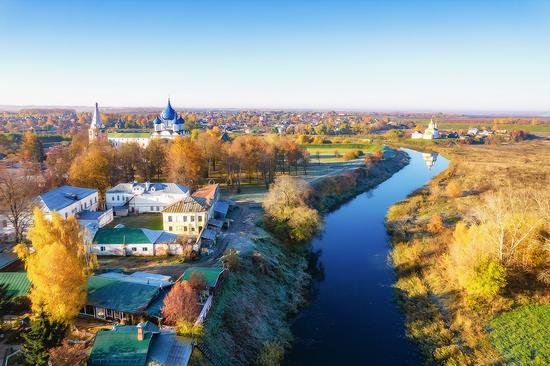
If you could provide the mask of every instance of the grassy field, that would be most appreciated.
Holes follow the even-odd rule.
[[[299,145],[308,151],[312,162],[318,162],[317,155],[318,153],[320,162],[340,162],[345,160],[340,156],[349,151],[358,150],[362,151],[364,153],[373,153],[381,149],[383,145],[375,144],[367,144],[351,143],[343,144],[336,143],[338,144],[307,144]]]
[[[131,215],[124,217],[115,217],[114,220],[106,227],[113,227],[118,224],[122,224],[127,227],[146,228],[156,230],[162,230],[163,228],[162,215],[158,214],[142,214],[138,215]]]
[[[507,365],[527,366],[530,365],[550,365],[550,305],[529,305],[527,306],[522,306],[512,311],[501,314],[491,321],[491,338],[495,346],[501,353]]]
[[[477,208],[482,200],[496,191],[510,188],[514,190],[529,187],[532,192],[546,192],[550,178],[550,166],[546,163],[550,157],[550,141],[538,140],[506,145],[477,145],[444,147],[435,145],[431,147],[451,160],[450,168],[433,179],[430,183],[390,209],[387,216],[387,225],[392,237],[391,259],[397,275],[396,289],[398,300],[405,314],[407,334],[417,342],[429,365],[489,365],[502,364],[523,365],[550,365],[548,358],[550,351],[548,306],[541,311],[524,305],[550,304],[550,290],[540,282],[524,278],[520,271],[509,271],[507,288],[491,301],[471,301],[456,283],[452,267],[448,266],[449,248],[454,240],[454,227],[459,220],[468,219],[471,212]],[[443,227],[434,232],[428,227],[434,214],[443,219]],[[460,188],[460,195],[451,195],[446,190],[452,182]],[[519,344],[525,338],[531,338],[532,343]],[[525,360],[535,360],[538,354],[539,359],[530,363]]]

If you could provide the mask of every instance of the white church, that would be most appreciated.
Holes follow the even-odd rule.
[[[430,120],[428,127],[424,132],[424,133],[416,131],[412,133],[411,138],[414,139],[439,139],[440,137],[439,130],[437,124],[432,121],[434,120]]]
[[[169,98],[167,105],[161,113],[154,118],[154,129],[152,133],[145,132],[125,133],[122,132],[106,133],[105,125],[103,124],[97,102],[95,105],[95,109],[89,129],[89,141],[109,141],[114,147],[118,147],[126,143],[136,143],[142,147],[146,147],[152,139],[173,139],[177,136],[185,136],[189,134],[184,128],[185,121],[172,107]]]

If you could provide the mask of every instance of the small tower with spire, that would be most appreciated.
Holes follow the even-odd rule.
[[[107,134],[105,130],[105,127],[101,119],[101,115],[98,106],[97,101],[95,104],[95,108],[92,120],[89,129],[89,143],[100,141],[107,141]]]

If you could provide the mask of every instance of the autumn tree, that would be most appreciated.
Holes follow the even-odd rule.
[[[205,167],[202,153],[194,141],[189,138],[184,138],[177,136],[172,142],[169,148],[167,156],[167,168],[170,181],[195,187],[199,185]]]
[[[152,139],[149,143],[145,149],[144,156],[144,161],[142,165],[140,165],[139,173],[143,179],[147,180],[151,180],[155,179],[159,182],[163,173],[163,169],[166,164],[166,147],[164,141],[160,139]]]
[[[39,163],[43,161],[44,157],[43,148],[41,143],[33,132],[27,131],[24,135],[20,152],[21,159],[28,162],[35,163]]]
[[[175,324],[179,321],[194,322],[199,314],[200,309],[200,305],[198,301],[198,294],[188,281],[179,281],[174,284],[172,288],[166,296],[164,300],[164,306],[160,309],[167,322],[171,324]]]
[[[32,285],[29,297],[31,301],[33,312],[46,312],[52,321],[71,322],[85,304],[87,279],[95,263],[94,259],[86,252],[78,222],[74,216],[64,219],[54,212],[49,220],[39,208],[34,209],[34,224],[29,230],[28,237],[32,244],[32,248],[24,244],[18,244],[14,250],[24,262],[28,277]]]
[[[32,209],[35,204],[34,198],[37,193],[38,185],[35,177],[31,175],[23,174],[19,172],[8,169],[0,169],[0,207],[7,212],[7,220],[14,229],[16,242],[20,242],[24,240],[24,233],[32,221]]]
[[[309,240],[320,229],[321,223],[321,219],[319,213],[308,205],[309,198],[311,193],[311,188],[306,182],[300,179],[287,176],[279,176],[272,185],[264,202],[264,207],[268,226],[280,237],[286,240],[301,242]]]
[[[109,144],[92,144],[80,155],[74,159],[69,170],[69,182],[73,185],[91,188],[98,189],[101,201],[104,202],[105,193],[108,187],[117,183],[117,171],[115,165],[114,150]]]
[[[119,147],[116,151],[116,160],[118,165],[120,169],[122,179],[126,182],[131,182],[135,180],[136,175],[139,170],[143,171],[142,165],[147,163],[143,161],[144,151],[137,143],[126,143]]]
[[[200,292],[201,291],[206,290],[208,285],[206,278],[204,274],[199,272],[194,272],[190,275],[189,279],[189,283],[193,289]]]
[[[71,153],[71,148],[66,146],[59,145],[50,148],[47,153],[46,158],[46,169],[44,173],[47,188],[52,189],[66,184],[68,180],[68,176],[73,157]]]
[[[436,234],[440,232],[445,228],[442,216],[438,214],[434,214],[431,218],[429,224],[428,222],[427,228],[431,233]]]
[[[491,298],[495,297],[507,284],[506,273],[506,269],[498,259],[494,250],[484,240],[486,233],[483,227],[475,226],[468,227],[463,223],[458,223],[455,229],[454,239],[449,252],[449,263],[448,268],[456,280],[459,287],[472,297]]]

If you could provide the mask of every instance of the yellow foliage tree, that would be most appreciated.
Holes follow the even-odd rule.
[[[172,142],[167,154],[168,172],[169,179],[174,182],[184,184],[191,186],[198,186],[204,169],[205,167],[204,158],[201,150],[191,138],[184,138],[177,136]]]
[[[61,218],[57,213],[53,214],[50,221],[37,207],[34,212],[34,223],[29,231],[28,236],[32,244],[33,251],[24,244],[19,244],[15,249],[19,257],[24,261],[27,274],[32,286],[29,296],[32,304],[32,310],[36,312],[45,311],[51,319],[66,322],[71,322],[85,304],[87,279],[94,265],[95,261],[86,254],[79,225],[74,215],[66,220]]]
[[[105,192],[109,186],[115,183],[116,168],[114,164],[114,151],[110,145],[92,144],[85,151],[74,159],[69,170],[69,182],[74,185],[98,189],[100,194],[100,198],[103,202]]]

